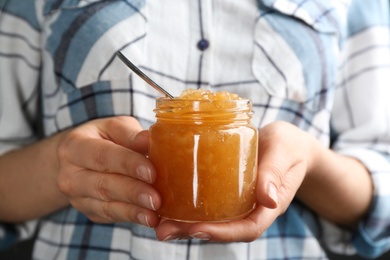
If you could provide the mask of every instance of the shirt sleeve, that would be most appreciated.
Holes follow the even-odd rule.
[[[0,155],[23,146],[36,140],[39,130],[39,125],[36,120],[38,115],[38,94],[41,63],[40,32],[37,12],[33,11],[39,9],[34,1],[14,1],[0,0],[0,116]],[[36,221],[15,225],[0,222],[0,249],[4,249],[16,242],[31,236],[36,225]]]
[[[368,1],[360,0],[354,0],[351,5],[348,18],[347,36],[342,45],[341,62],[339,68],[339,80],[336,91],[336,96],[332,118],[332,129],[334,133],[333,149],[339,153],[357,158],[366,166],[372,177],[374,188],[374,193],[370,209],[365,219],[361,221],[358,228],[351,237],[353,245],[360,255],[371,258],[379,256],[390,248],[390,101],[390,56],[389,1],[381,0]]]
[[[28,3],[23,3],[19,1],[10,1],[0,0],[0,6],[2,9],[0,27],[0,125],[0,154],[19,147],[33,141],[39,127],[36,120],[38,110],[39,82],[41,63],[40,31],[38,19],[35,11],[37,8],[34,1],[28,1]]]

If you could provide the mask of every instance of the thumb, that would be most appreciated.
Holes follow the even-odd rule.
[[[257,201],[262,205],[268,208],[273,209],[277,208],[280,202],[279,199],[279,191],[282,184],[282,170],[278,166],[264,165],[259,165],[258,172],[259,174],[257,188]]]
[[[149,131],[145,130],[138,132],[137,135],[128,143],[127,147],[132,150],[139,153],[146,155],[148,154],[149,136],[150,136]]]

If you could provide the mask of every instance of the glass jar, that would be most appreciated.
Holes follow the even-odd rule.
[[[198,101],[178,99],[158,98],[156,102],[155,112],[157,120],[150,128],[150,138],[149,158],[157,169],[157,179],[154,185],[162,197],[162,205],[157,213],[164,218],[187,222],[206,221],[224,221],[241,218],[245,216],[254,209],[256,203],[257,159],[258,136],[257,129],[250,122],[252,114],[252,103],[248,100],[202,100]]]

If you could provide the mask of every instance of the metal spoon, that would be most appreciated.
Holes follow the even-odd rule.
[[[173,97],[172,95],[167,92],[167,91],[157,84],[151,79],[147,76],[136,66],[131,62],[119,51],[117,51],[116,55],[134,72],[140,77],[162,94],[172,99]]]

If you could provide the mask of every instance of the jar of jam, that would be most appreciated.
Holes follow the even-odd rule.
[[[187,90],[178,98],[157,98],[155,112],[157,121],[150,127],[150,138],[149,158],[157,169],[157,178],[154,185],[162,197],[162,205],[157,213],[163,218],[186,222],[207,221],[224,221],[242,218],[255,208],[256,203],[257,159],[257,146],[258,142],[257,129],[250,122],[252,114],[252,105],[250,100],[242,99],[236,95],[226,92],[212,93],[208,91],[196,90]]]

